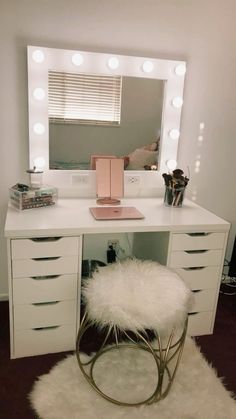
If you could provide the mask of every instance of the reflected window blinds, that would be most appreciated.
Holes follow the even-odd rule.
[[[118,76],[70,73],[51,71],[50,69],[49,74],[49,90],[48,94],[49,108],[49,123],[56,123],[104,125],[120,126],[121,102],[122,77]]]

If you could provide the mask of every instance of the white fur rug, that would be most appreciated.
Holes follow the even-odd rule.
[[[29,397],[34,409],[41,419],[236,419],[236,402],[226,390],[221,382],[216,376],[215,372],[207,363],[192,340],[188,338],[186,342],[180,365],[172,388],[167,398],[155,404],[148,406],[144,405],[140,407],[123,407],[110,403],[99,396],[89,385],[83,377],[79,369],[75,355],[71,355],[58,363],[49,373],[38,378]],[[149,354],[144,351],[122,349],[121,351],[111,351],[101,357],[95,370],[95,380],[99,385],[99,376],[105,379],[102,389],[107,391],[112,396],[118,396],[125,401],[127,394],[131,400],[135,400],[136,394],[146,396],[148,390],[154,387],[153,374],[153,363]],[[122,367],[117,366],[121,356],[123,362]],[[110,362],[107,368],[108,357]],[[125,372],[128,367],[129,373]]]

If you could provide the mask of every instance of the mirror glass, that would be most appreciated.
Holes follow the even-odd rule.
[[[68,170],[77,169],[81,170],[86,169],[90,169],[90,155],[112,155],[125,158],[125,170],[150,170],[151,166],[156,165],[158,168],[158,152],[161,127],[164,85],[164,81],[154,79],[135,77],[122,77],[121,106],[120,124],[118,126],[87,124],[66,123],[49,121],[49,169],[55,169]]]
[[[125,157],[126,169],[142,171],[142,180],[149,172],[153,162],[157,162],[156,173],[162,173],[169,169],[168,162],[172,162],[172,169],[177,159],[178,146],[180,131],[181,109],[183,101],[183,91],[186,66],[186,62],[161,59],[90,52],[49,48],[33,46],[28,46],[28,93],[29,115],[29,156],[30,168],[36,167],[44,170],[44,179],[52,181],[71,185],[73,173],[81,170],[90,168],[90,156],[99,154],[114,155],[118,157]],[[91,74],[103,76],[118,76],[122,78],[121,117],[119,126],[109,126],[61,124],[49,123],[49,112],[48,108],[49,100],[49,72],[58,72],[82,74],[87,76]],[[88,176],[92,176],[92,171],[88,170]]]

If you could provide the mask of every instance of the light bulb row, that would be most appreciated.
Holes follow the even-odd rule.
[[[46,96],[44,88],[38,87],[34,89],[33,94],[33,95],[35,99],[40,101],[44,100]],[[174,97],[171,101],[171,105],[175,108],[179,109],[181,108],[183,104],[183,100],[182,98],[177,96],[178,97]]]
[[[39,135],[43,135],[45,132],[45,126],[40,122],[36,122],[33,126],[33,130],[35,134]],[[171,129],[168,134],[171,139],[173,140],[177,140],[179,138],[180,134],[179,130],[175,129]]]
[[[38,157],[34,159],[34,167],[36,167],[38,169],[43,169],[45,167],[46,163],[45,158],[43,157]],[[172,171],[176,169],[177,165],[177,161],[173,159],[171,159],[166,161],[166,164],[169,170]],[[199,170],[199,167],[198,168]]]
[[[82,54],[80,53],[74,53],[71,58],[72,64],[78,67],[81,66],[84,62],[84,58]],[[120,62],[118,58],[119,57],[113,56],[107,60],[107,65],[111,70],[115,70],[119,68]],[[42,50],[34,50],[33,54],[32,55],[33,60],[37,63],[43,63],[45,59],[45,56]],[[142,65],[141,67],[143,72],[147,73],[151,73],[154,69],[154,65],[153,61],[149,60],[145,60]],[[181,63],[177,65],[174,69],[174,73],[178,76],[184,76],[186,72],[186,65]]]

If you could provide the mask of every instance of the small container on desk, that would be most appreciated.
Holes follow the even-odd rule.
[[[37,189],[31,188],[25,185],[18,184],[9,189],[10,201],[10,205],[16,209],[21,211],[22,210],[37,208],[55,205],[57,201],[58,196],[58,192],[56,188],[52,186],[44,185]]]
[[[42,186],[42,179],[43,171],[41,170],[36,169],[36,167],[32,168],[34,169],[30,169],[26,171],[29,175],[30,179],[30,188],[35,189],[40,189]]]
[[[168,206],[178,207],[182,207],[185,191],[186,187],[185,186],[176,188],[166,186],[164,200],[165,205]]]

